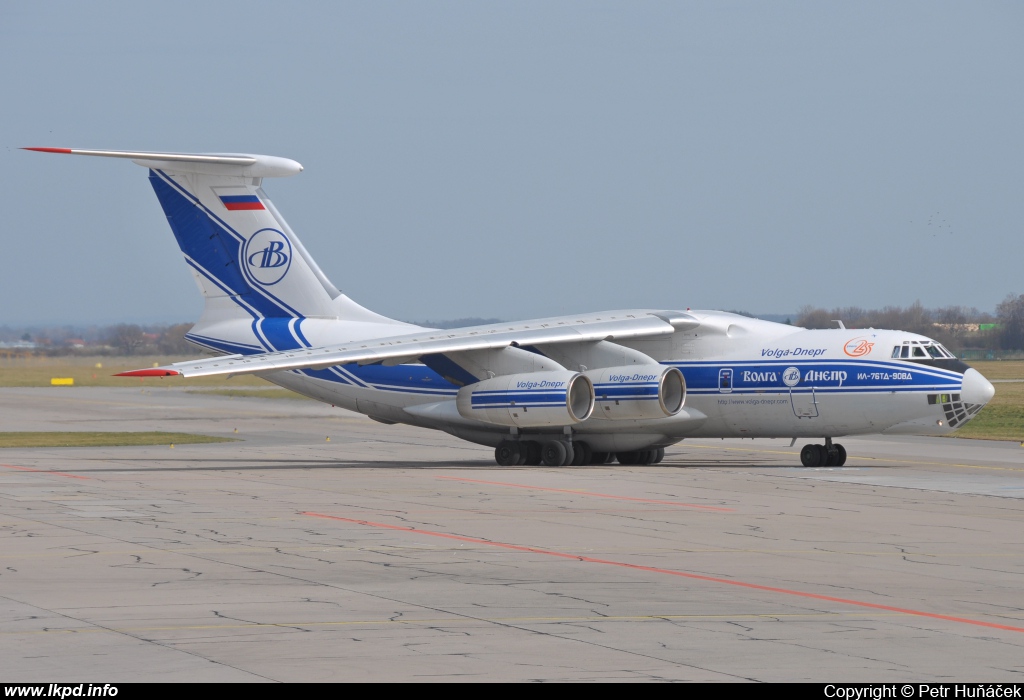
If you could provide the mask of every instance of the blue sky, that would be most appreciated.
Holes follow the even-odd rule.
[[[0,263],[1,324],[195,320],[202,304],[142,169],[127,162],[26,153],[19,146],[267,153],[294,158],[306,167],[299,177],[265,182],[265,188],[327,274],[352,298],[384,314],[407,319],[483,316],[513,319],[619,307],[720,308],[786,313],[803,306],[968,305],[990,310],[1009,292],[1022,293],[1024,149],[1024,6],[1019,3],[343,2],[294,4],[177,2],[168,4],[7,2],[0,5],[1,189],[6,219]]]

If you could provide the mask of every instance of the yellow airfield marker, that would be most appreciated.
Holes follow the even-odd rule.
[[[74,382],[74,378],[65,378],[55,377],[50,380],[51,385],[56,386],[73,386]]]

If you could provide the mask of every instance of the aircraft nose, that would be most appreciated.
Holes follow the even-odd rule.
[[[964,373],[962,383],[962,399],[965,403],[980,404],[987,404],[994,397],[995,390],[993,386],[981,373],[971,367]]]

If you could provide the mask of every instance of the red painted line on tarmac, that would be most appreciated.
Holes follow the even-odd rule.
[[[469,483],[492,485],[525,489],[563,493],[586,496],[673,506],[723,512],[734,512],[734,509],[671,501],[641,498],[575,490],[524,485],[512,483],[471,479],[451,476],[440,476],[436,478]]]
[[[0,464],[0,467],[3,467],[18,470],[60,476],[70,478],[88,480],[89,477],[82,476],[53,471],[37,469],[19,466],[3,464]]]
[[[356,519],[311,512],[302,512],[301,515],[344,522],[382,529],[399,531],[513,550],[624,568],[734,586],[749,589],[769,592],[866,608],[1015,632],[1024,632],[1024,627],[1019,627],[880,604],[769,586],[735,580],[597,558],[520,545],[499,542],[464,536]]]

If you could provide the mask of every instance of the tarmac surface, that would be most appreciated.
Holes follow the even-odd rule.
[[[688,440],[670,449],[660,466],[495,467],[491,451],[436,432],[383,424],[312,401],[227,397],[149,386],[131,389],[78,388],[0,389],[1,430],[167,430],[239,437],[241,442],[151,447],[20,449],[0,450],[0,680],[8,682],[569,680],[824,681],[1021,681],[1024,677],[1024,448],[1015,443],[923,438],[846,438],[850,459],[844,468],[803,469],[789,440]]]

